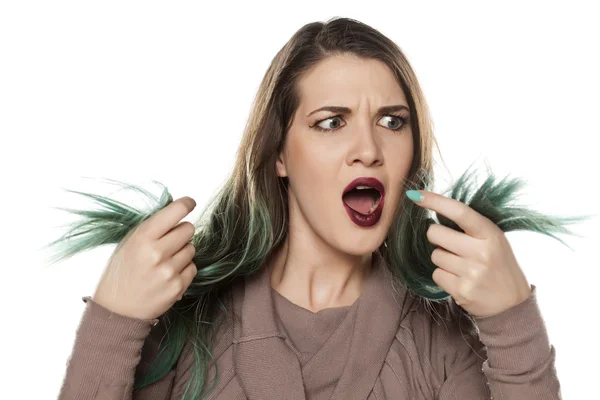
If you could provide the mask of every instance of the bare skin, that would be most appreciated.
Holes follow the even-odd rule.
[[[413,160],[413,139],[410,123],[405,124],[398,116],[408,119],[409,115],[406,97],[391,70],[381,61],[361,59],[351,55],[327,57],[300,80],[301,100],[283,150],[276,163],[277,175],[289,178],[289,234],[284,245],[275,253],[271,263],[271,286],[290,301],[315,313],[325,308],[352,305],[358,298],[371,271],[372,253],[384,242],[403,194],[403,184]],[[384,208],[379,222],[371,227],[360,227],[350,220],[343,206],[342,195],[344,188],[354,179],[361,176],[374,177],[383,182],[386,191]],[[348,115],[330,111],[319,111],[309,116],[312,111],[324,106],[344,106],[352,109]],[[407,109],[379,114],[380,106],[405,105]],[[314,126],[330,130],[326,132],[317,131]]]
[[[111,256],[93,295],[92,299],[107,309],[127,317],[150,320],[157,318],[171,308],[176,301],[181,299],[197,273],[197,269],[192,260],[195,254],[195,247],[189,242],[196,228],[189,222],[179,222],[196,207],[196,202],[190,197],[186,196],[172,202],[143,222],[119,243]]]

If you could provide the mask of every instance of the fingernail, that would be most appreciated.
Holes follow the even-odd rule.
[[[412,200],[412,201],[417,202],[421,201],[423,198],[423,194],[416,190],[408,190],[406,193],[407,197]]]

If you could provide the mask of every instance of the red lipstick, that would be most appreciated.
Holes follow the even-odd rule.
[[[361,177],[356,179],[355,179],[347,185],[342,194],[342,202],[350,219],[357,225],[363,227],[369,227],[375,225],[379,220],[381,216],[384,204],[385,192],[383,183],[378,179],[370,177]],[[376,208],[370,214],[364,214],[356,211],[349,207],[343,199],[344,195],[358,186],[368,186],[378,191],[380,196],[379,202]]]

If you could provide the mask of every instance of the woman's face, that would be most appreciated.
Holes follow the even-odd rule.
[[[406,97],[390,69],[379,60],[361,59],[351,55],[326,58],[308,72],[299,83],[301,101],[286,139],[286,143],[276,163],[277,175],[289,179],[290,234],[310,238],[348,254],[365,255],[374,252],[384,241],[403,193],[403,184],[413,160],[413,140]],[[353,180],[361,177],[377,178],[383,185],[385,191],[383,205],[379,210],[371,211],[382,201],[374,190],[355,190],[343,197],[344,191]],[[348,107],[348,112],[317,110],[327,106]],[[384,106],[402,106],[396,109],[378,112]],[[363,186],[373,186],[372,182]]]

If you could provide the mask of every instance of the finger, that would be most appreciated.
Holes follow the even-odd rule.
[[[185,288],[181,294],[181,296],[182,296],[193,281],[193,280],[197,274],[197,269],[196,265],[192,262],[190,262],[183,270],[180,275],[184,288]]]
[[[145,221],[146,227],[144,228],[145,234],[154,239],[159,239],[168,232],[180,221],[195,208],[196,202],[190,197],[186,196],[176,200],[163,209],[153,215]]]
[[[458,284],[460,278],[453,274],[448,272],[441,268],[436,268],[432,274],[432,278],[437,285],[453,297],[455,297],[456,291]]]
[[[458,277],[464,276],[466,271],[465,272],[466,265],[465,267],[464,259],[442,248],[437,248],[433,250],[431,256],[431,260],[435,265],[449,273],[450,273]]]
[[[444,248],[444,249],[462,257],[471,257],[474,255],[477,243],[479,239],[474,238],[466,234],[455,230],[446,226],[437,223],[433,223],[427,230],[426,235],[429,241],[433,244]]]
[[[170,259],[168,267],[173,269],[176,274],[181,274],[182,272],[188,265],[192,260],[195,255],[195,249],[192,244],[188,243],[180,250]]]
[[[165,258],[170,257],[182,248],[193,236],[195,232],[195,228],[193,224],[187,221],[185,221],[180,223],[168,233],[158,240],[157,247],[159,251],[161,251]]]
[[[480,239],[485,239],[489,237],[492,231],[495,226],[492,221],[477,212],[467,205],[457,200],[440,195],[436,193],[424,190],[417,190],[423,195],[422,200],[415,203],[420,206],[432,210],[454,221],[467,235]]]

